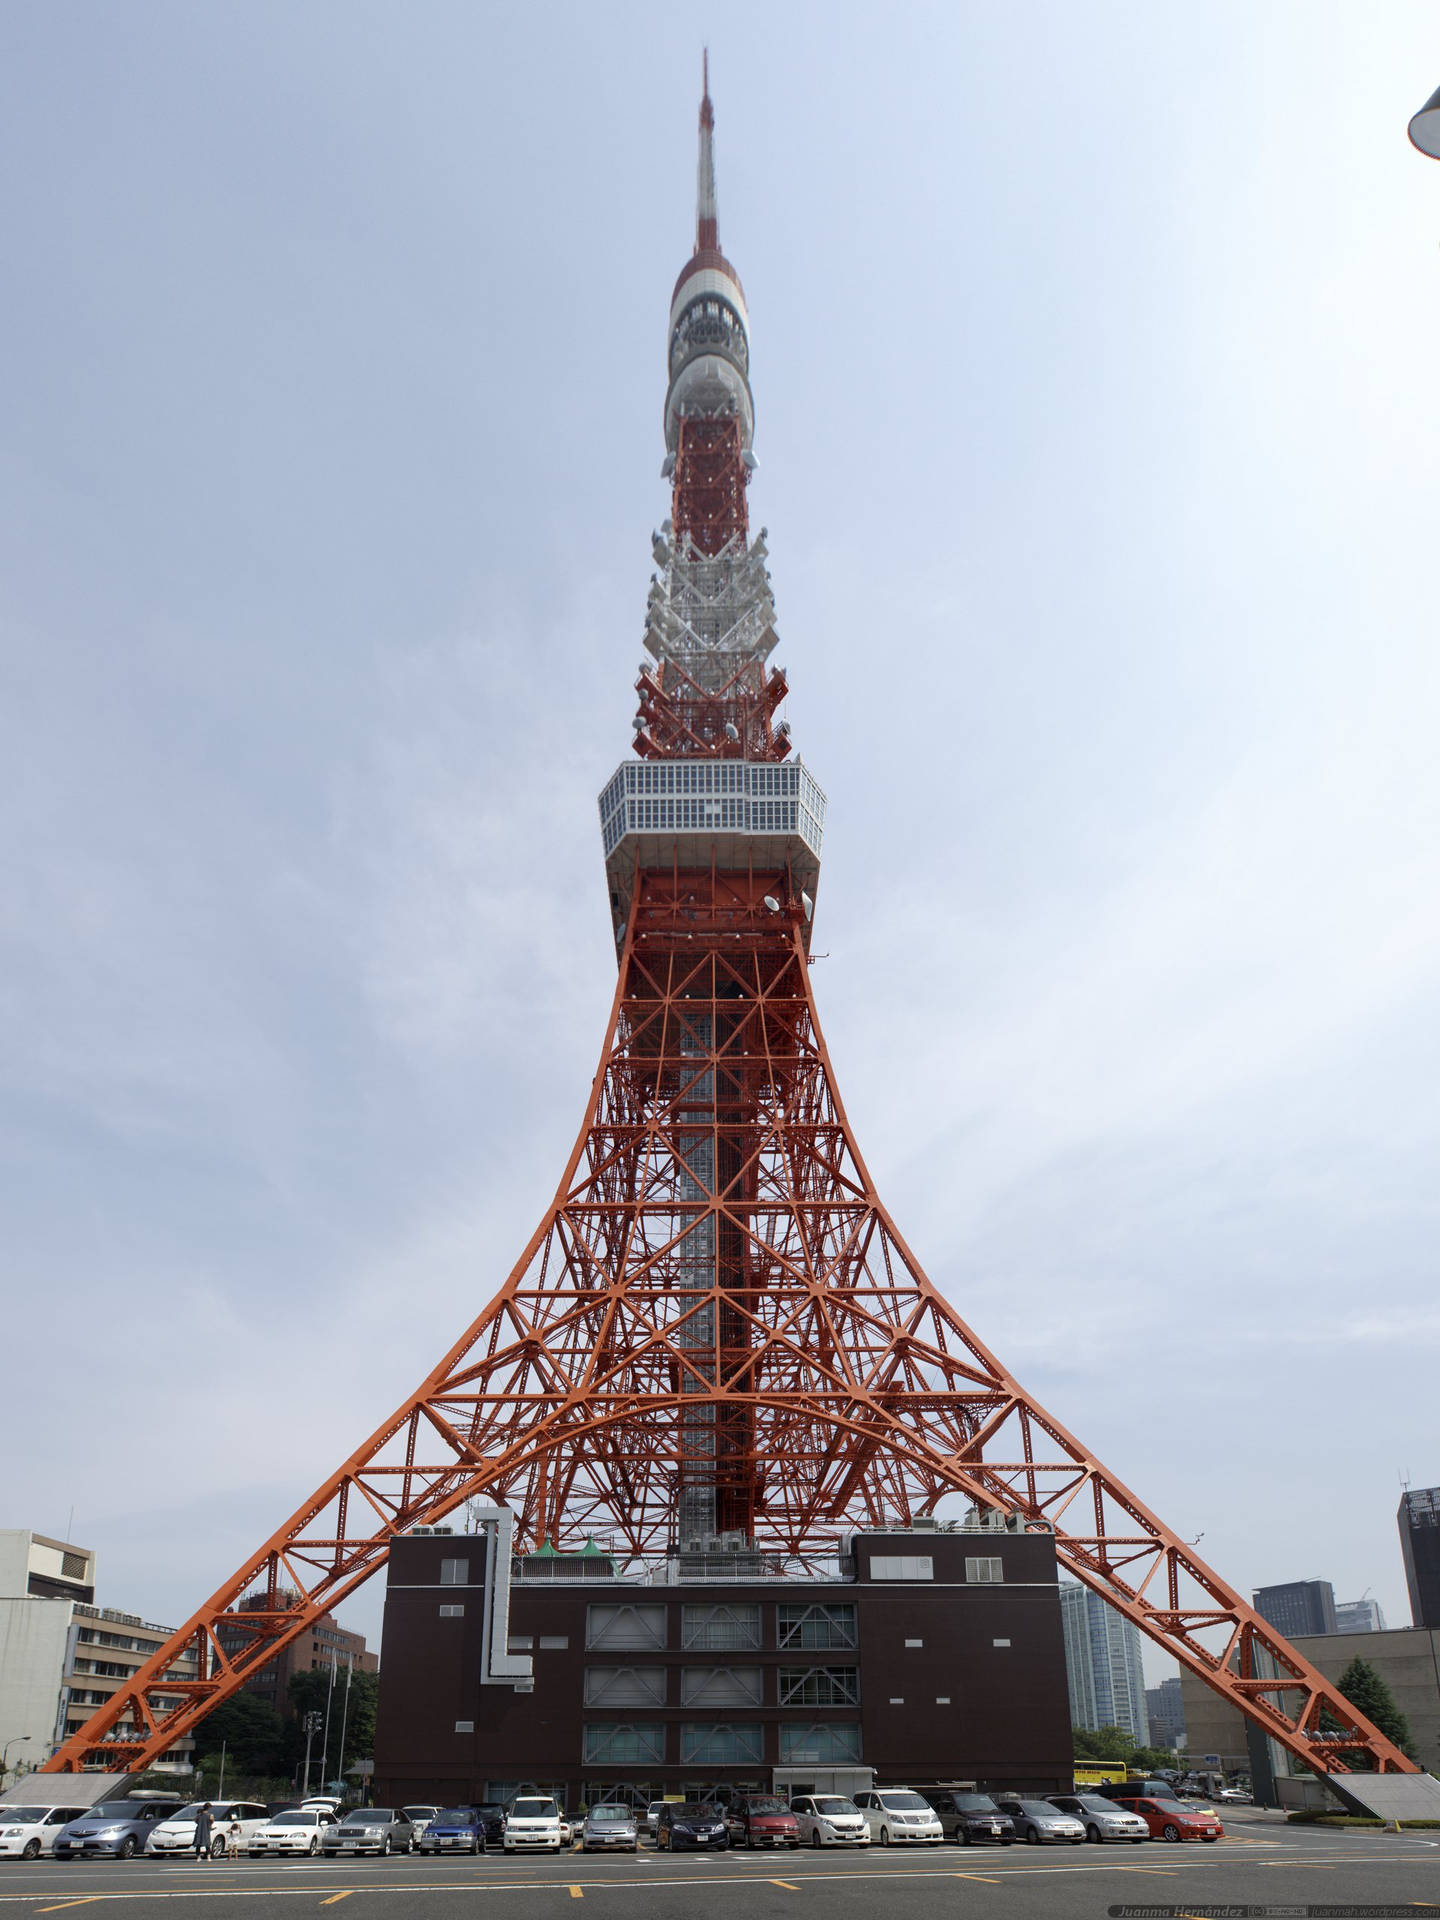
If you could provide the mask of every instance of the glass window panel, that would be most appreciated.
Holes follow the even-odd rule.
[[[860,1726],[856,1723],[829,1722],[810,1724],[782,1724],[780,1730],[780,1758],[782,1764],[858,1763],[861,1755]]]
[[[685,1606],[682,1611],[682,1645],[688,1649],[723,1650],[758,1648],[761,1644],[760,1606],[739,1604],[735,1605]]]
[[[719,1765],[757,1763],[763,1759],[763,1729],[759,1723],[681,1723],[681,1764],[710,1764]]]
[[[789,1647],[819,1650],[835,1648],[854,1648],[857,1644],[856,1609],[854,1603],[834,1603],[826,1605],[781,1604],[778,1609],[779,1646],[783,1649]]]
[[[813,1667],[781,1667],[779,1675],[779,1699],[781,1705],[839,1706],[859,1704],[859,1669],[854,1667]]]
[[[586,1704],[610,1707],[661,1706],[665,1705],[666,1671],[663,1666],[643,1667],[586,1667],[584,1694]]]
[[[621,1765],[664,1763],[664,1725],[657,1723],[590,1723],[584,1728],[584,1759],[587,1764],[608,1764]]]
[[[663,1649],[666,1643],[666,1607],[662,1604],[590,1605],[587,1610],[587,1647],[600,1649]]]
[[[681,1703],[717,1709],[761,1704],[762,1696],[762,1675],[759,1667],[687,1667],[682,1670]]]

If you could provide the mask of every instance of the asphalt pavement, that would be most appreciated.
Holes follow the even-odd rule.
[[[1212,1906],[1268,1909],[1277,1916],[1345,1906],[1417,1920],[1427,1908],[1440,1915],[1440,1832],[1386,1833],[1288,1827],[1257,1811],[1226,1810],[1227,1838],[1221,1842],[1063,1847],[958,1847],[681,1854],[506,1856],[437,1860],[416,1855],[346,1862],[0,1862],[0,1916],[115,1911],[117,1920],[308,1920],[344,1906],[359,1920],[546,1920],[589,1899],[608,1920],[765,1920],[781,1915],[822,1920],[929,1920],[929,1915],[985,1920],[1000,1911],[1027,1920],[1093,1920],[1127,1907],[1191,1917]]]

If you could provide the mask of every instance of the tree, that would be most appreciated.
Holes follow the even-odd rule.
[[[349,1676],[348,1707],[346,1702],[347,1674],[345,1667],[336,1670],[332,1694],[331,1670],[328,1666],[295,1672],[290,1681],[289,1690],[298,1724],[309,1711],[329,1712],[327,1765],[334,1777],[342,1777],[352,1761],[372,1757],[379,1689],[379,1675],[355,1670]],[[317,1738],[313,1750],[317,1758],[327,1744],[324,1733]],[[344,1754],[339,1753],[343,1726]]]
[[[1078,1727],[1072,1727],[1073,1754],[1077,1761],[1121,1764],[1149,1772],[1161,1767],[1174,1768],[1177,1756],[1169,1750],[1138,1746],[1131,1735],[1119,1727],[1111,1725],[1097,1730]]]
[[[242,1773],[261,1775],[289,1772],[286,1729],[279,1712],[254,1694],[241,1690],[215,1707],[196,1728],[196,1750],[208,1762],[217,1763],[223,1745],[229,1766]]]
[[[1357,1656],[1347,1666],[1336,1683],[1337,1689],[1356,1710],[1373,1724],[1396,1746],[1413,1759],[1413,1740],[1406,1716],[1399,1709],[1389,1685],[1371,1664]],[[1372,1761],[1363,1751],[1345,1751],[1340,1758],[1352,1769],[1369,1770]],[[1327,1710],[1322,1715],[1322,1729],[1329,1731],[1338,1730],[1344,1724]]]

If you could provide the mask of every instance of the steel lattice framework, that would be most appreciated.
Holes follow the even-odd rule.
[[[785,763],[789,736],[771,723],[784,680],[762,664],[774,640],[762,548],[685,492],[717,482],[676,462],[676,514],[655,548],[666,574],[653,590],[636,738],[645,780],[616,779],[601,800],[620,966],[616,994],[588,1106],[553,1202],[509,1278],[428,1378],[47,1764],[51,1770],[144,1768],[383,1564],[393,1538],[479,1495],[511,1508],[521,1549],[602,1532],[640,1555],[735,1531],[778,1560],[830,1560],[853,1530],[926,1516],[951,1492],[1053,1537],[1059,1562],[1313,1768],[1413,1771],[1411,1763],[1017,1383],[925,1275],[879,1198],[841,1104],[813,998],[808,945],[824,801]],[[691,417],[724,421],[732,471],[720,493],[743,506],[750,395],[733,329],[744,326],[743,294],[717,247],[707,99],[702,114],[700,242],[672,314],[672,450],[685,448]],[[196,1651],[196,1680],[172,1677],[184,1649]]]

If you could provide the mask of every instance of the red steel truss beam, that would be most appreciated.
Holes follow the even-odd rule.
[[[605,1529],[636,1554],[674,1545],[677,1488],[713,1497],[717,1524],[750,1532],[761,1550],[801,1557],[833,1552],[848,1531],[929,1511],[951,1490],[1054,1535],[1058,1561],[1310,1767],[1342,1773],[1357,1750],[1379,1771],[1415,1770],[1389,1741],[1007,1373],[923,1272],[878,1197],[840,1101],[811,992],[802,913],[793,903],[786,874],[641,873],[601,1061],[577,1140],[550,1208],[506,1283],[423,1383],[46,1765],[47,1771],[142,1769],[384,1563],[392,1539],[479,1494],[510,1505],[522,1547]],[[197,1680],[165,1677],[186,1648],[198,1655]],[[696,1444],[712,1419],[713,1450]]]

